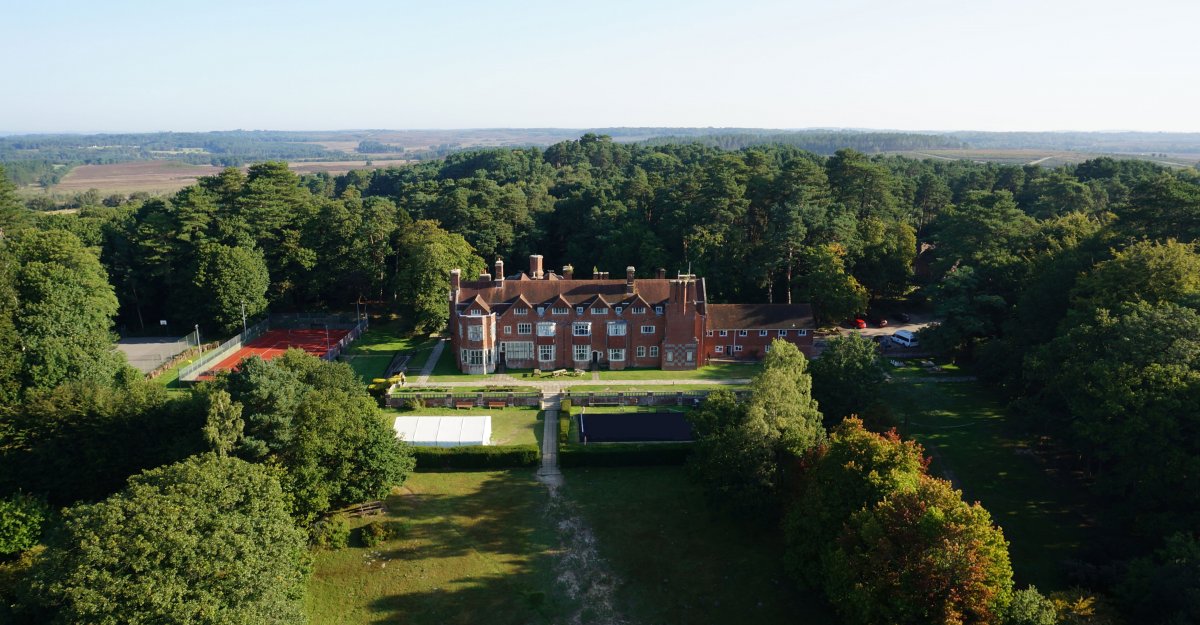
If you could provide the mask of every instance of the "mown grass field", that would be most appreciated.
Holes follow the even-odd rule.
[[[1087,516],[1088,500],[1083,486],[1067,476],[1053,474],[1029,449],[1027,442],[1011,434],[1002,405],[979,382],[919,383],[896,382],[885,386],[886,398],[901,424],[901,433],[922,443],[933,458],[931,473],[950,478],[969,501],[978,501],[988,510],[1011,544],[1010,552],[1017,581],[1022,584],[1034,583],[1044,590],[1066,588],[1063,561],[1079,556],[1093,532]]]
[[[388,497],[389,517],[408,526],[403,536],[372,549],[360,547],[318,552],[305,603],[313,625],[395,623],[419,625],[599,622],[596,606],[608,600],[620,622],[701,625],[751,622],[757,625],[835,623],[821,598],[797,592],[781,571],[779,537],[709,513],[700,488],[692,483],[683,468],[569,470],[555,500],[529,471],[419,473],[411,477],[400,495]],[[577,587],[597,586],[596,592],[580,595]],[[572,558],[582,552],[600,557],[581,561]]]
[[[503,409],[481,409],[467,410],[448,408],[423,408],[412,411],[403,411],[392,409],[383,410],[388,427],[391,428],[396,416],[471,416],[490,415],[492,419],[492,445],[540,444],[543,432],[542,427],[543,412],[535,407],[511,407]]]
[[[401,494],[387,498],[388,518],[408,526],[403,536],[372,549],[363,547],[317,552],[305,602],[312,625],[339,625],[389,623],[425,625],[493,623],[500,625],[553,622],[547,592],[552,580],[551,558],[556,544],[555,530],[545,515],[547,489],[533,480],[533,471],[417,473],[409,479]]]

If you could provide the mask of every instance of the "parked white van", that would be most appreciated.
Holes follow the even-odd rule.
[[[898,330],[891,335],[892,342],[903,347],[915,347],[920,344],[912,332],[907,330]]]

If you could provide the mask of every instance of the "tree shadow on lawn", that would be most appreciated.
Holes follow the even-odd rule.
[[[466,472],[445,472],[422,476],[441,485],[436,488],[456,494],[420,493],[389,498],[390,517],[403,520],[408,528],[401,540],[392,541],[378,548],[378,558],[391,566],[376,573],[399,576],[390,593],[370,601],[369,611],[379,616],[372,622],[421,624],[462,623],[549,623],[560,609],[551,595],[555,534],[545,514],[548,493],[527,470],[493,473],[472,490],[469,483],[479,475]]]

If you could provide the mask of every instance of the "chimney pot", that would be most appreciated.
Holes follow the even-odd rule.
[[[573,266],[568,264],[562,268],[563,275],[563,279],[568,280],[572,280],[574,271]]]

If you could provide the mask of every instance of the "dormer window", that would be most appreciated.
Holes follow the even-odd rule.
[[[540,307],[537,307],[537,312],[538,316],[540,316],[544,315],[545,309],[546,308],[542,306],[538,306]]]
[[[658,316],[663,314],[663,308],[660,304],[660,306],[655,306],[655,312]]]
[[[584,314],[585,308],[581,306],[577,307],[576,308],[576,315],[581,316]]]
[[[622,314],[623,310],[623,307],[619,306],[615,306],[615,313],[618,315]]]

